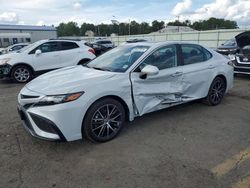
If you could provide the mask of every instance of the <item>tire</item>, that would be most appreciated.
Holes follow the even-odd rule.
[[[79,65],[83,65],[91,61],[90,59],[85,59],[81,60],[78,64]]]
[[[94,103],[87,112],[83,122],[82,129],[83,136],[86,136],[90,141],[95,142],[105,142],[109,141],[113,139],[119,134],[123,127],[125,122],[125,112],[124,108],[120,102],[111,98],[108,98],[101,100]]]
[[[32,78],[33,74],[32,76],[32,70],[27,66],[23,65],[19,65],[15,67],[14,67],[11,73],[11,79],[15,82],[20,83],[24,83],[29,82]]]
[[[204,100],[204,103],[211,106],[215,106],[221,103],[222,100],[225,94],[226,90],[226,82],[223,78],[217,77],[213,80],[213,81],[211,85],[207,96]]]

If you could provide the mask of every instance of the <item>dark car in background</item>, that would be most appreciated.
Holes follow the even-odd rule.
[[[217,52],[224,55],[235,54],[237,53],[238,47],[236,40],[237,39],[231,39],[220,45],[216,50]]]
[[[112,41],[105,39],[103,40],[99,40],[92,42],[84,43],[88,46],[94,49],[95,50],[95,54],[98,56],[104,53],[113,48],[114,48],[114,43],[113,45]]]
[[[249,74],[250,76],[250,31],[247,31],[240,34],[235,37],[237,43],[238,49],[238,50],[236,54],[232,59],[234,63],[234,72],[237,74]]]

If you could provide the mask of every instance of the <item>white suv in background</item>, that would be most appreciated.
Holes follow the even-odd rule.
[[[83,42],[79,41],[67,40],[49,39],[51,40],[42,40],[34,43],[14,53],[7,54],[0,56],[0,77],[10,77],[15,81],[21,83],[29,81],[31,78],[43,73],[60,68],[74,65],[83,64],[95,58],[95,53],[93,49],[87,46]]]

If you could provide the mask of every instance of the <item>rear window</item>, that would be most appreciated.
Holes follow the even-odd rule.
[[[182,47],[182,52],[184,63],[183,61],[184,65],[187,65],[197,63],[203,62],[208,60],[212,58],[212,54],[207,50],[199,45],[189,44],[184,44],[180,46]]]
[[[97,41],[98,44],[112,44],[112,42],[110,41]]]
[[[69,50],[77,48],[79,48],[79,47],[76,43],[72,42],[61,42],[61,48],[59,49],[64,50]]]

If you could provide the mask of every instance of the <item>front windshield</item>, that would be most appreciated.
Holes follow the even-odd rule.
[[[236,41],[233,39],[226,41],[223,46],[236,46]]]
[[[88,67],[97,69],[115,72],[124,72],[137,60],[149,49],[149,46],[137,45],[139,46],[128,46],[124,45],[126,46],[120,46],[104,54],[87,64]]]
[[[39,43],[39,41],[34,43],[27,45],[29,46],[26,46],[21,49],[15,52],[20,53],[21,53],[27,50],[32,48],[34,46]]]

